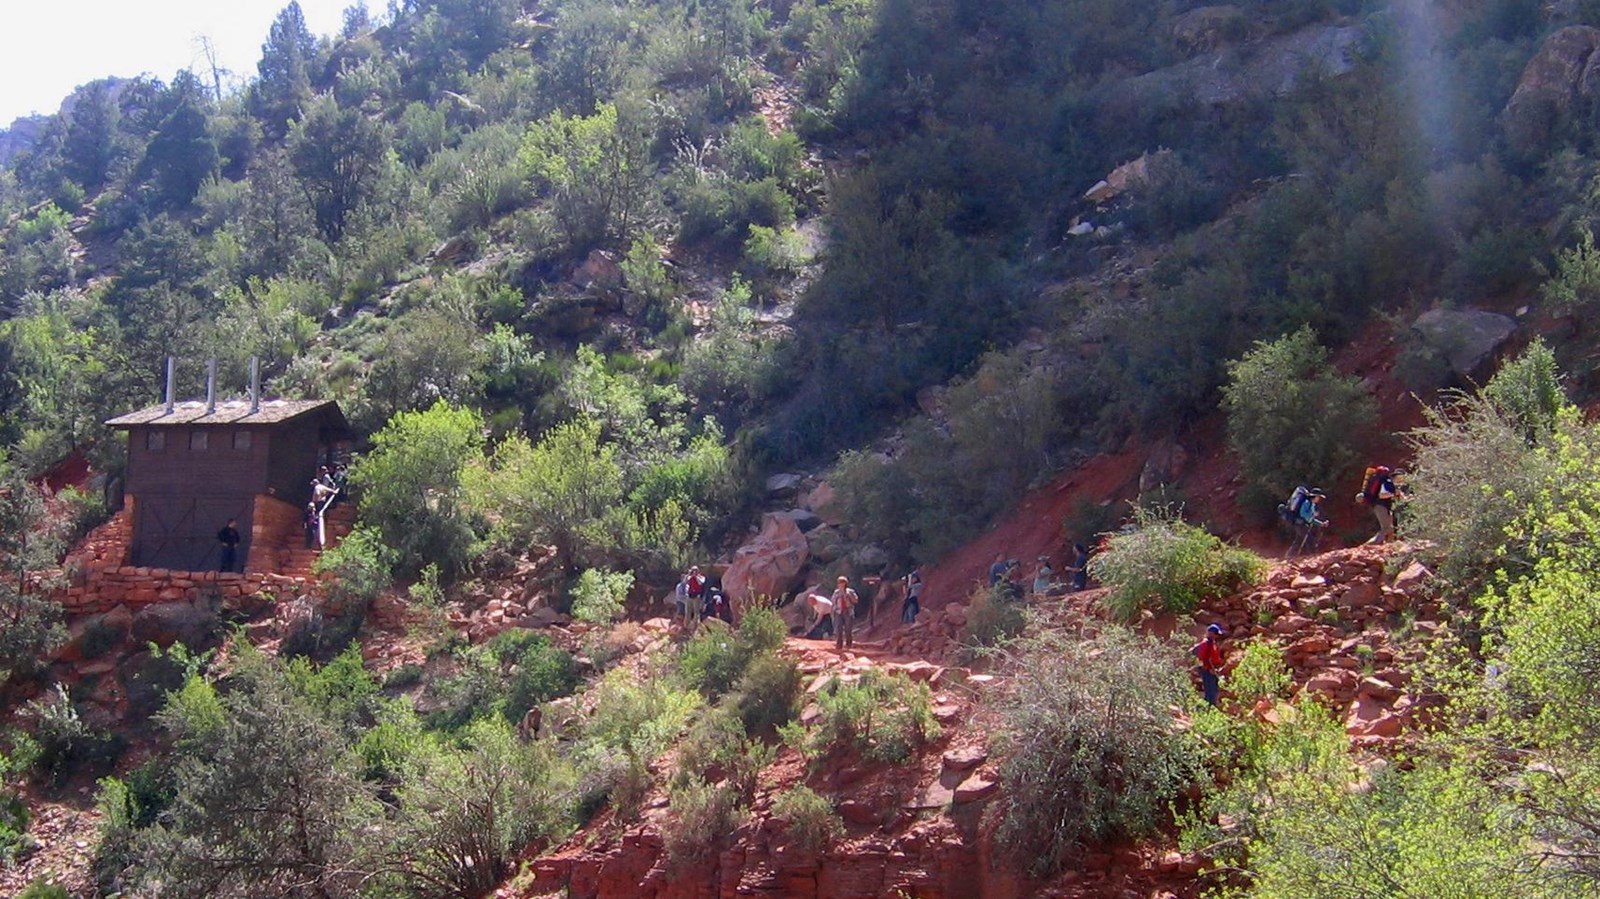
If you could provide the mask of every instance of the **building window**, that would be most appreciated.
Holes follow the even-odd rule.
[[[146,431],[146,450],[154,452],[159,452],[164,451],[165,439],[165,432],[160,430],[153,429]]]
[[[208,431],[199,429],[190,430],[189,450],[194,451],[205,451],[208,447]]]
[[[233,433],[233,449],[237,451],[247,451],[251,449],[252,441],[252,432],[245,430],[238,430]]]

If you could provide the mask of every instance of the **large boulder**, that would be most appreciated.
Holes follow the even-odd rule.
[[[1536,152],[1547,146],[1550,139],[1569,120],[1574,110],[1595,96],[1600,87],[1600,76],[1596,72],[1596,51],[1600,49],[1600,29],[1587,26],[1571,26],[1556,31],[1546,39],[1524,69],[1516,89],[1503,112],[1503,123],[1508,141],[1517,149],[1526,152]]]
[[[176,642],[191,647],[201,647],[213,642],[220,627],[220,620],[216,612],[205,601],[198,600],[190,602],[172,602],[155,604],[138,611],[131,623],[132,639],[142,644],[151,642],[165,649]]]
[[[1174,17],[1170,26],[1170,33],[1174,42],[1180,47],[1192,52],[1203,52],[1214,51],[1237,41],[1247,35],[1249,30],[1249,20],[1237,6],[1229,4],[1199,7]]]
[[[783,499],[792,498],[798,495],[805,481],[805,476],[797,473],[779,473],[768,477],[766,481],[766,487],[769,497],[776,499]]]
[[[1447,363],[1455,374],[1463,378],[1472,377],[1484,363],[1516,330],[1516,322],[1508,316],[1481,310],[1432,309],[1419,316],[1412,326],[1424,345]]]
[[[754,595],[763,595],[776,598],[794,589],[810,558],[808,542],[794,518],[780,513],[764,515],[761,529],[752,541],[737,550],[733,561],[721,578],[723,590],[737,608]]]

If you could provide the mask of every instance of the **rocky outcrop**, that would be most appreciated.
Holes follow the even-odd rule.
[[[636,822],[579,836],[529,863],[533,882],[499,891],[496,897],[533,897],[558,892],[583,899],[704,899],[742,897],[825,899],[906,895],[934,899],[1123,896],[1169,897],[1159,886],[1181,867],[1191,877],[1198,863],[1178,853],[1141,852],[1125,847],[1098,847],[1075,869],[1047,886],[1022,877],[1014,860],[999,857],[994,845],[990,805],[1004,791],[971,700],[996,679],[924,663],[902,664],[804,649],[797,664],[811,679],[808,696],[834,678],[850,681],[873,667],[898,672],[932,685],[933,713],[944,731],[900,765],[887,765],[850,754],[831,756],[825,765],[808,766],[787,746],[761,780],[746,817],[731,833],[711,836],[709,851],[697,861],[674,864],[666,854],[664,832],[674,824],[665,798],[650,800]],[[816,852],[793,841],[786,822],[772,814],[774,796],[800,781],[833,800],[846,829],[845,837]],[[814,705],[801,715],[802,722],[816,716]]]
[[[1570,26],[1550,34],[1524,69],[1515,91],[1504,109],[1502,118],[1507,140],[1521,152],[1534,152],[1546,146],[1553,135],[1570,122],[1572,113],[1585,102],[1593,99],[1600,88],[1600,76],[1596,72],[1596,51],[1600,49],[1600,29],[1587,26]]]
[[[1175,45],[1184,50],[1192,52],[1209,52],[1217,50],[1244,37],[1249,32],[1249,20],[1237,6],[1229,4],[1198,7],[1173,18],[1169,32]]]
[[[1247,593],[1214,603],[1196,617],[1197,629],[1216,622],[1228,630],[1232,644],[1258,637],[1279,644],[1299,694],[1316,698],[1340,715],[1353,744],[1367,747],[1403,737],[1426,705],[1411,690],[1407,666],[1419,660],[1422,651],[1414,641],[1395,641],[1392,630],[1404,616],[1414,619],[1411,629],[1430,632],[1441,607],[1428,593],[1430,577],[1424,567],[1414,563],[1392,578],[1385,573],[1385,560],[1395,547],[1360,547],[1323,554],[1280,567],[1263,584]]]
[[[1471,378],[1483,373],[1479,370],[1493,353],[1509,339],[1516,330],[1516,321],[1504,315],[1481,310],[1432,309],[1418,317],[1411,327],[1425,346],[1448,364],[1452,372],[1460,378]]]
[[[1248,54],[1229,49],[1196,57],[1183,63],[1134,77],[1111,87],[1106,97],[1109,102],[1131,108],[1172,106],[1175,102],[1200,104],[1208,106],[1229,105],[1252,99],[1286,95],[1311,78],[1343,75],[1354,67],[1354,50],[1364,31],[1360,25],[1342,26],[1314,26],[1252,45]]]
[[[794,590],[810,559],[810,551],[807,539],[793,516],[780,513],[772,513],[764,516],[761,529],[753,540],[738,549],[732,562],[722,577],[722,588],[737,609],[751,597],[758,595],[776,598]]]

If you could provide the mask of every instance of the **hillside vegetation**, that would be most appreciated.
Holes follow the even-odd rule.
[[[755,601],[736,626],[665,638],[634,623],[689,564],[727,556],[767,497],[767,475],[799,469],[827,479],[844,536],[827,574],[896,575],[960,548],[1040,484],[1098,452],[1225,434],[1243,519],[1264,525],[1297,482],[1353,494],[1366,441],[1407,391],[1431,409],[1412,432],[1401,536],[1431,573],[1433,617],[1384,622],[1404,637],[1408,735],[1377,764],[1287,672],[1268,612],[1234,654],[1227,715],[1186,698],[1183,654],[1096,619],[1083,641],[981,596],[969,606],[1003,622],[964,649],[1002,673],[1049,687],[1000,700],[995,776],[1006,779],[999,848],[1044,884],[1110,844],[1169,840],[1206,868],[1183,888],[1220,895],[1572,896],[1598,889],[1594,676],[1596,447],[1593,312],[1600,290],[1593,231],[1600,218],[1600,97],[1587,68],[1600,40],[1600,6],[1515,0],[1246,0],[1220,7],[1178,0],[400,0],[380,15],[354,5],[338,35],[314,37],[291,2],[266,35],[255,79],[231,95],[205,72],[84,84],[0,166],[0,669],[6,677],[6,723],[0,799],[0,862],[29,855],[30,799],[100,780],[92,888],[103,895],[482,896],[573,835],[630,826],[665,799],[664,866],[714,872],[716,842],[772,807],[813,853],[851,832],[816,791],[828,764],[916,762],[940,739],[929,688],[900,674],[843,679],[807,698],[778,613]],[[157,401],[166,356],[179,357],[180,399],[202,395],[203,359],[217,358],[223,394],[243,395],[254,357],[272,397],[337,399],[358,433],[356,531],[318,562],[346,616],[262,651],[246,628],[142,654],[138,720],[99,721],[60,675],[115,643],[66,620],[36,578],[108,513],[99,493],[41,497],[33,479],[76,449],[114,478],[126,449],[104,420]],[[1182,482],[1155,483],[1094,565],[1119,619],[1197,613],[1261,580],[1266,563],[1181,521]],[[516,628],[474,645],[450,605],[464,586],[521,579],[581,624],[557,635]],[[364,616],[398,607],[396,627],[424,664],[363,665]],[[1505,326],[1498,340],[1422,325],[1470,310]],[[1120,511],[1086,506],[1064,529],[1084,535],[1117,527]],[[812,778],[772,798],[778,758]],[[1116,705],[1128,718],[1099,728],[1085,711]],[[1354,356],[1378,370],[1365,380],[1337,369]],[[555,728],[530,739],[530,709]]]

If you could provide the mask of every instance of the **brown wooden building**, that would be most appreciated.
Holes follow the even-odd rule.
[[[264,524],[294,517],[310,498],[312,480],[349,429],[337,404],[331,401],[263,401],[253,410],[250,401],[218,402],[209,413],[204,402],[160,404],[107,421],[107,425],[130,432],[125,494],[134,520],[130,559],[132,565],[196,571],[216,570],[222,550],[216,535],[229,519],[236,519],[242,542],[237,553],[240,563],[252,558],[251,542],[262,537]]]

